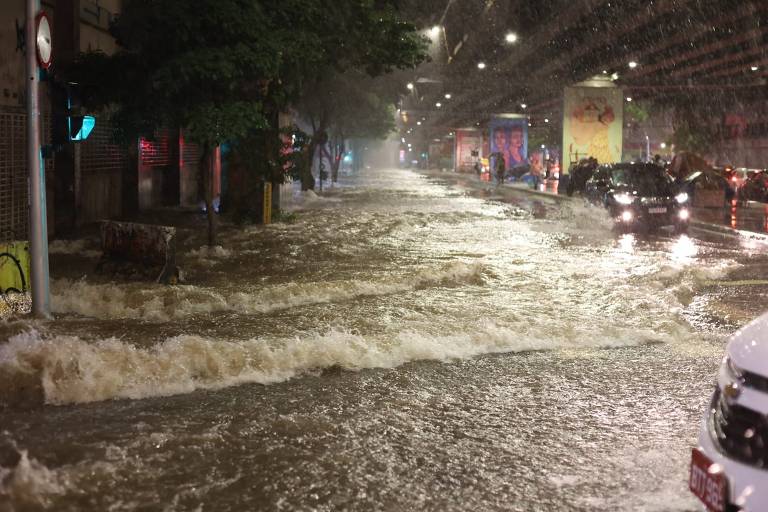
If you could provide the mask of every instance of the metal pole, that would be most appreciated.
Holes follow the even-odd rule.
[[[39,101],[39,71],[36,56],[36,33],[35,21],[40,9],[40,0],[26,0],[26,46],[27,142],[27,161],[29,174],[30,230],[31,285],[32,301],[32,314],[37,317],[50,318],[49,266],[48,261],[47,228],[44,166],[41,154],[41,139]]]

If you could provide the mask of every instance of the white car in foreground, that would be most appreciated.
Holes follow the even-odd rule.
[[[768,314],[764,314],[734,334],[726,347],[726,355],[719,370],[716,389],[702,422],[698,447],[693,449],[690,471],[689,488],[704,504],[708,510],[719,512],[759,512],[768,511]]]

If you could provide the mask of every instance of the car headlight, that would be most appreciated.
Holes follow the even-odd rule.
[[[635,199],[632,195],[625,193],[622,193],[614,195],[614,199],[615,199],[617,203],[624,205],[628,205],[632,204],[635,200]]]
[[[676,201],[681,204],[685,203],[689,200],[689,196],[686,192],[682,192],[675,196]]]

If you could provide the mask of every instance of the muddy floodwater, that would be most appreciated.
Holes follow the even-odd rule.
[[[192,213],[179,229],[180,259],[187,283],[176,286],[111,282],[92,273],[99,254],[94,238],[54,242],[52,249],[54,322],[15,320],[0,324],[0,511],[30,510],[81,511],[399,510],[686,511],[698,509],[687,489],[688,461],[727,335],[762,310],[768,288],[734,282],[765,275],[768,261],[759,245],[661,232],[650,236],[616,235],[603,211],[575,203],[563,205],[533,203],[403,170],[371,170],[346,177],[325,192],[294,197],[297,210],[289,222],[239,228],[223,224],[218,248],[206,249],[204,224]]]

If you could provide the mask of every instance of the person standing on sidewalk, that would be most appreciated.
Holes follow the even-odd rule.
[[[498,182],[499,185],[504,182],[506,167],[506,163],[503,155],[500,151],[496,154],[495,165],[495,169]]]

